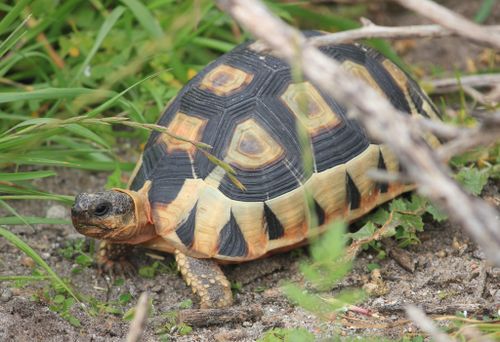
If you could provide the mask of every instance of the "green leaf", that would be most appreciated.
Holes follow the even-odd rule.
[[[313,334],[304,328],[274,328],[264,333],[262,337],[257,340],[257,342],[300,342],[313,342],[316,340],[314,334]]]
[[[155,18],[144,4],[137,0],[121,0],[124,4],[128,6],[133,14],[137,19],[142,26],[148,31],[152,38],[159,38],[163,36],[163,31],[160,25]]]
[[[62,304],[66,298],[64,297],[66,296],[62,295],[59,294],[54,297],[53,302],[57,304]]]
[[[126,294],[121,294],[119,297],[119,302],[123,305],[129,303],[132,298],[131,294],[129,293],[124,293]]]
[[[346,235],[354,240],[359,240],[371,237],[376,231],[378,229],[372,221],[368,222],[361,228],[357,231],[353,233],[349,233]]]
[[[441,222],[447,219],[447,215],[442,212],[431,203],[429,203],[426,208],[426,212],[427,212],[432,215],[433,219],[438,222]]]
[[[390,210],[393,211],[408,211],[409,209],[407,206],[407,202],[400,198],[398,198],[390,202]]]
[[[456,176],[457,181],[461,183],[464,187],[467,190],[474,195],[479,195],[482,191],[488,180],[488,174],[479,170],[475,168],[462,168]]]
[[[193,303],[191,299],[187,299],[183,301],[179,304],[179,308],[182,309],[188,309],[192,307]]]
[[[75,262],[80,265],[84,267],[88,267],[93,264],[93,259],[89,256],[85,254],[80,254],[75,258]]]
[[[72,80],[70,84],[74,83],[88,66],[90,62],[95,55],[102,43],[104,39],[107,35],[116,22],[126,9],[120,5],[114,9],[106,19],[100,28],[94,43],[90,51],[86,57],[84,61],[78,70],[74,75]]]
[[[367,266],[367,268],[370,272],[374,270],[375,269],[379,269],[381,268],[380,264],[376,263],[368,263]]]
[[[424,224],[421,216],[417,215],[405,214],[399,213],[395,213],[394,215],[394,219],[398,221],[401,226],[405,229],[409,229],[411,231],[423,231]]]

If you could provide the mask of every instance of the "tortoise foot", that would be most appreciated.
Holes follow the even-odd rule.
[[[129,245],[121,244],[114,244],[103,241],[100,243],[96,258],[96,262],[98,270],[101,275],[105,274],[125,276],[130,276],[136,273],[135,268],[128,258],[129,253],[133,247]]]
[[[191,288],[193,292],[199,296],[200,300],[200,308],[204,309],[213,308],[224,308],[232,305],[233,299],[230,284],[219,266],[214,260],[208,259],[198,259],[190,257],[176,250],[175,255],[177,266],[185,281]]]

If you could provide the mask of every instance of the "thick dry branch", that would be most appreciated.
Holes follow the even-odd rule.
[[[306,38],[297,30],[288,26],[276,16],[272,15],[260,1],[230,0],[218,0],[219,5],[230,14],[256,37],[260,39],[278,55],[295,67],[299,67],[306,76],[324,91],[334,97],[348,109],[350,115],[358,119],[364,126],[372,137],[389,145],[406,169],[409,177],[415,182],[420,192],[428,197],[448,214],[451,219],[465,227],[483,249],[487,256],[496,264],[500,266],[500,231],[497,211],[486,203],[469,195],[455,182],[449,177],[450,171],[438,158],[425,142],[417,125],[408,125],[407,120],[400,120],[405,115],[398,111],[384,98],[362,81],[353,77],[341,67],[338,62],[324,55],[315,47],[308,44]]]
[[[458,90],[462,87],[466,86],[473,87],[492,87],[500,84],[500,74],[496,73],[492,74],[485,74],[462,76],[459,78],[448,78],[424,81],[425,84],[429,84],[430,88],[429,92],[433,94],[441,94],[453,92]]]
[[[454,32],[473,41],[500,49],[500,34],[491,31],[486,29],[482,26],[477,24],[454,12],[430,0],[394,0],[402,6],[407,8]]]
[[[263,313],[262,309],[256,305],[252,305],[247,307],[232,307],[221,309],[187,309],[178,312],[178,322],[187,324],[194,327],[216,325],[231,323],[239,323],[247,321],[254,321],[259,319],[262,317]]]
[[[377,38],[392,39],[429,38],[435,38],[440,37],[455,36],[459,35],[457,32],[438,25],[418,25],[395,27],[380,26],[373,23],[364,18],[363,22],[364,26],[360,28],[310,38],[309,41],[315,46],[319,46],[344,43],[352,42],[363,39]],[[484,28],[489,32],[500,34],[500,25],[495,25],[493,26],[485,26]]]

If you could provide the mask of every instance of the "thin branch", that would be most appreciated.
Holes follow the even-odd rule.
[[[500,231],[498,227],[497,211],[485,202],[469,195],[449,176],[450,170],[439,162],[438,158],[425,142],[417,126],[408,124],[408,120],[402,120],[406,115],[398,111],[384,98],[364,82],[354,77],[342,68],[338,62],[322,53],[316,48],[307,43],[306,38],[297,30],[289,26],[268,11],[260,1],[230,0],[217,0],[218,4],[229,13],[243,26],[272,49],[275,54],[283,58],[294,67],[300,67],[305,76],[327,93],[346,106],[351,116],[357,118],[364,126],[372,137],[389,145],[406,169],[409,177],[416,183],[420,192],[428,197],[449,215],[452,219],[466,228],[483,249],[485,253],[495,264],[500,265]]]
[[[474,87],[492,87],[496,85],[500,85],[500,73],[492,73],[494,74],[489,74],[469,75],[465,76],[440,79],[433,80],[429,80],[422,82],[426,85],[430,85],[429,93],[436,94],[442,94],[456,91],[465,86]]]
[[[441,5],[429,0],[393,0],[402,6],[415,12],[429,19],[434,22],[455,32],[461,36],[465,37],[473,41],[496,48],[500,48],[500,34],[492,32],[484,27],[473,22]]]
[[[143,292],[140,296],[136,307],[134,317],[130,325],[129,331],[126,338],[126,342],[135,342],[140,341],[141,336],[145,328],[145,324],[147,319],[148,309],[148,296],[146,292]]]
[[[440,342],[452,342],[457,340],[452,339],[446,334],[441,331],[436,327],[431,319],[427,317],[423,311],[412,305],[409,305],[406,309],[407,316],[422,330],[429,334],[435,341]]]
[[[363,19],[364,26],[360,28],[310,38],[309,41],[315,46],[319,46],[336,44],[352,42],[363,39],[377,38],[392,39],[429,38],[455,36],[459,35],[457,32],[438,25],[418,25],[394,27],[380,26],[373,23],[367,19]],[[483,28],[489,32],[500,34],[500,25],[494,25],[490,26],[486,26]]]

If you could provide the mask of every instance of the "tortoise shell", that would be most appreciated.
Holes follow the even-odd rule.
[[[191,256],[231,261],[243,261],[261,257],[273,251],[285,249],[304,243],[313,232],[322,232],[335,217],[351,221],[370,211],[376,206],[412,188],[405,184],[376,182],[367,177],[367,170],[377,168],[393,173],[401,168],[395,156],[386,146],[371,142],[359,124],[348,118],[345,108],[308,81],[294,82],[289,65],[277,57],[257,51],[255,43],[250,42],[239,46],[211,63],[187,84],[170,104],[158,123],[175,135],[212,145],[210,153],[232,166],[245,189],[238,188],[221,167],[209,161],[205,155],[191,144],[158,132],[152,132],[129,188],[148,194],[151,210],[151,216],[159,237],[147,243],[148,247],[171,252],[176,249]],[[400,110],[411,115],[438,118],[437,110],[415,81],[389,60],[373,50],[357,45],[338,45],[320,48],[323,52],[340,63],[356,77],[360,77]],[[319,229],[309,229],[307,196],[311,197]],[[304,166],[304,156],[312,153],[312,172]],[[305,132],[309,142],[304,145],[298,132]]]

